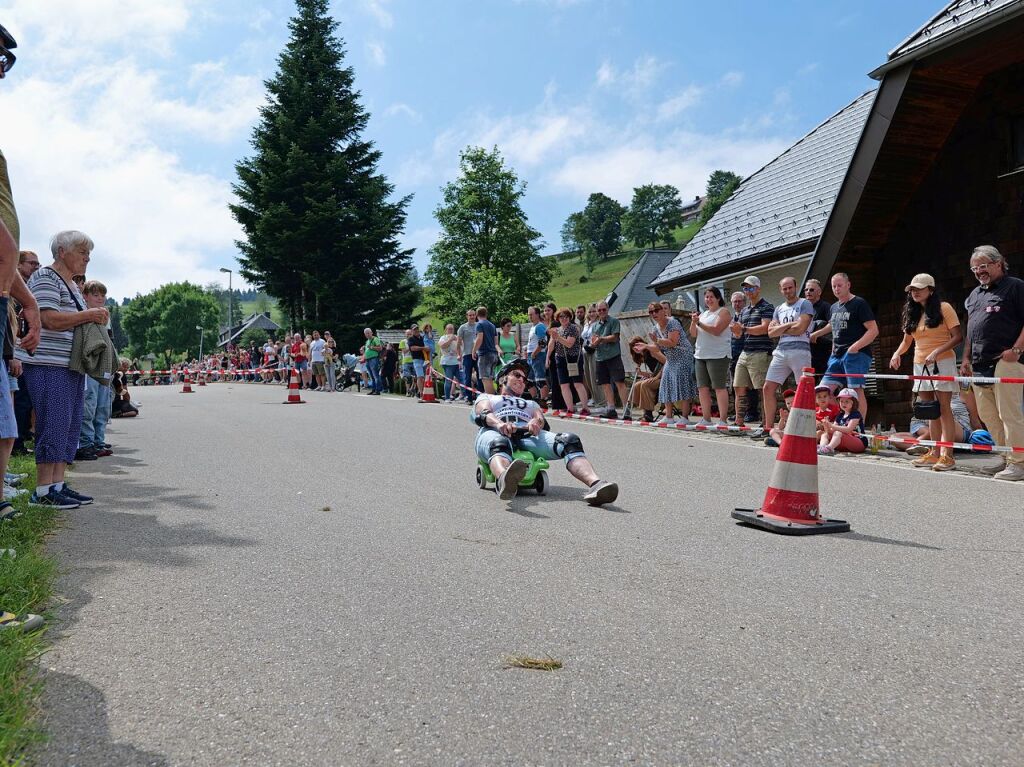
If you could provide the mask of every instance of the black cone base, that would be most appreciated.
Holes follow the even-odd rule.
[[[736,508],[731,514],[732,518],[744,524],[785,535],[807,535],[850,532],[850,524],[844,520],[822,519],[820,524],[805,524],[785,522],[772,517],[767,517],[754,510]]]

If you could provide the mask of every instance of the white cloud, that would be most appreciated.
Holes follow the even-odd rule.
[[[369,41],[366,45],[368,55],[372,63],[376,66],[381,67],[386,65],[387,59],[386,53],[382,44],[377,41]]]
[[[259,77],[231,73],[223,62],[202,61],[186,66],[162,55],[173,51],[184,28],[191,24],[188,1],[174,0],[151,4],[97,0],[88,4],[57,0],[45,3],[20,3],[3,18],[47,60],[43,75],[17,69],[2,85],[4,108],[3,148],[9,163],[25,246],[45,253],[49,237],[59,229],[78,228],[91,234],[97,245],[89,274],[105,282],[115,297],[149,291],[164,282],[186,280],[202,283],[221,279],[217,266],[234,267],[234,241],[242,235],[227,207],[232,198],[229,179],[187,166],[175,145],[221,153],[225,144],[244,140],[264,98]],[[89,52],[102,49],[103,56],[92,58]],[[142,64],[157,55],[156,66]],[[82,39],[90,40],[89,50],[82,49]]]
[[[552,172],[550,180],[553,186],[581,198],[597,189],[627,204],[631,197],[633,188],[646,183],[672,184],[685,196],[698,193],[705,188],[708,175],[715,169],[729,169],[745,176],[761,167],[788,147],[791,142],[781,139],[732,139],[693,133],[676,133],[661,140],[647,134],[639,134],[627,140],[609,142],[571,154]]]
[[[674,118],[687,109],[697,104],[703,94],[703,89],[694,85],[690,85],[680,93],[662,102],[657,109],[657,120],[669,120]]]
[[[384,111],[384,115],[390,117],[404,117],[413,122],[420,122],[422,118],[419,112],[404,102],[397,102],[387,107]]]
[[[367,12],[376,20],[380,27],[387,29],[391,28],[394,22],[394,18],[388,7],[390,0],[363,0],[363,5]]]
[[[197,4],[197,0],[160,0],[156,2],[125,2],[121,0],[47,0],[43,2],[25,0],[3,9],[4,24],[15,36],[22,38],[22,46],[28,49],[30,39],[33,57],[53,65],[65,65],[90,60],[98,50],[109,57],[111,50],[129,46],[143,52],[165,56],[170,55],[177,37],[187,28],[190,16],[190,7]]]
[[[819,62],[809,62],[798,69],[798,75],[805,76],[813,73],[820,67]]]
[[[721,84],[728,87],[736,87],[742,84],[744,80],[744,73],[737,71],[729,71],[724,74],[721,79]]]
[[[603,61],[596,73],[597,85],[604,87],[618,85],[630,91],[644,90],[650,87],[657,79],[660,74],[667,68],[668,64],[651,55],[645,55],[635,61],[629,69],[618,71],[611,62],[607,60]]]

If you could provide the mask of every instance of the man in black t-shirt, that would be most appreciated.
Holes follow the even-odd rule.
[[[419,399],[422,400],[424,390],[425,374],[425,368],[427,356],[427,349],[418,324],[414,323],[410,329],[410,334],[407,339],[408,349],[412,360],[417,382],[417,389],[419,393]]]
[[[878,335],[878,327],[871,308],[863,298],[852,294],[849,276],[839,271],[831,279],[831,288],[838,301],[830,308],[830,322],[810,335],[812,343],[829,333],[833,335],[832,351],[822,383],[830,387],[834,394],[838,389],[847,388],[855,390],[858,395],[860,413],[866,418],[868,410],[863,377],[848,377],[847,373],[861,376],[869,372],[872,361],[871,344]]]

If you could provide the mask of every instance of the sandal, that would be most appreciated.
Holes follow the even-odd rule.
[[[14,519],[19,516],[21,512],[14,508],[10,502],[4,501],[0,503],[0,522]]]

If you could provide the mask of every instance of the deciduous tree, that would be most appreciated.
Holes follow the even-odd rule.
[[[431,260],[425,276],[431,285],[426,298],[428,308],[444,321],[456,321],[467,307],[485,304],[494,317],[521,313],[528,304],[541,302],[549,297],[548,285],[557,268],[554,259],[541,257],[540,233],[530,227],[520,203],[527,187],[512,169],[507,167],[497,147],[490,151],[477,147],[469,147],[460,154],[460,177],[444,186],[443,199],[434,212],[443,233],[430,250]]]
[[[594,193],[589,196],[587,204],[581,215],[581,223],[579,233],[584,251],[589,247],[600,258],[604,258],[616,252],[620,248],[622,236],[621,219],[626,210],[621,204],[602,193]]]
[[[678,189],[670,185],[647,184],[634,189],[633,197],[629,208],[622,219],[622,229],[624,237],[638,245],[650,244],[651,248],[656,248],[658,243],[670,241],[673,231],[682,224],[682,205]]]
[[[732,194],[742,181],[741,176],[729,171],[715,170],[709,177],[707,188],[707,198],[704,207],[701,212],[700,219],[702,225],[707,222]]]

